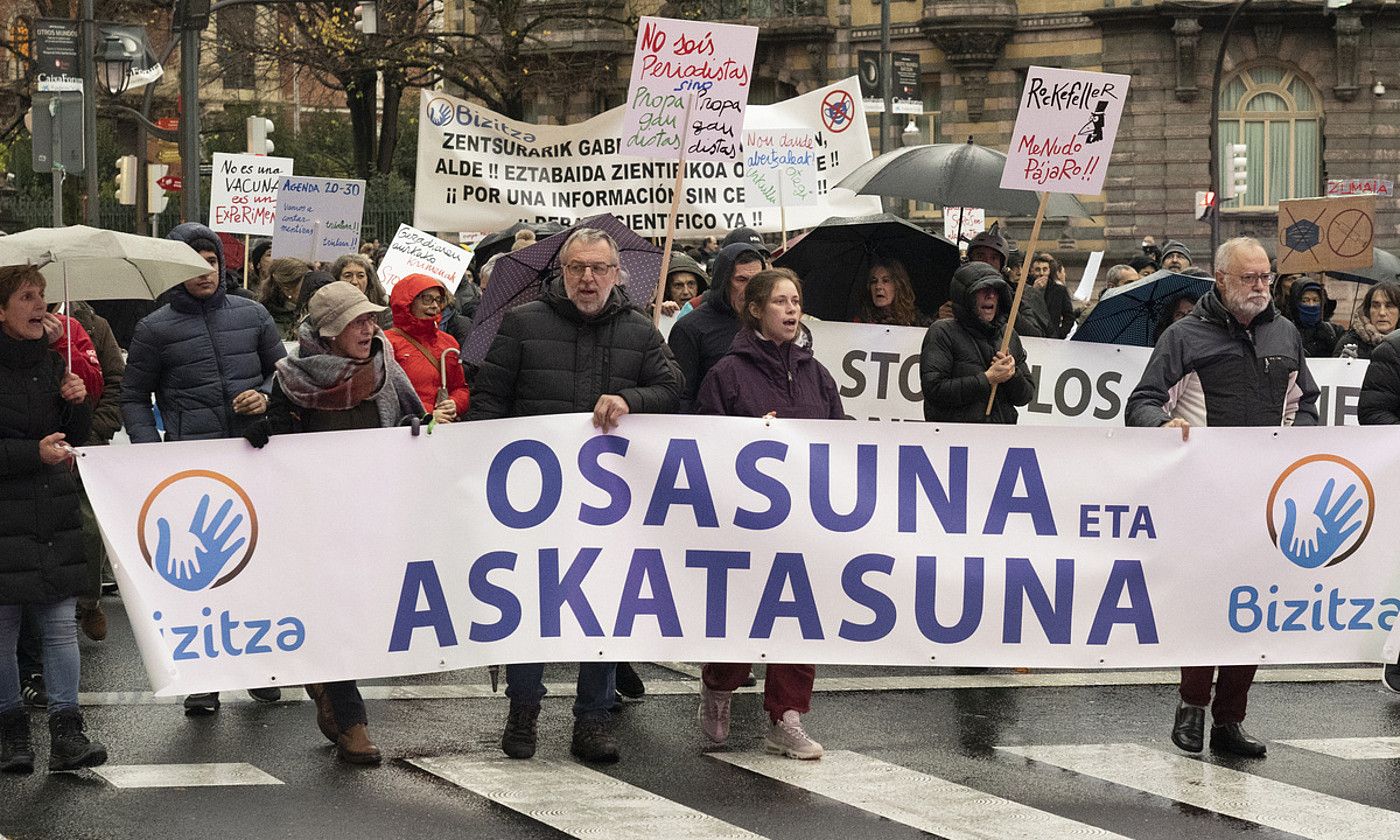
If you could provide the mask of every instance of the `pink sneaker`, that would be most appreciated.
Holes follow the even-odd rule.
[[[801,760],[812,760],[819,759],[824,755],[823,747],[809,736],[802,727],[800,716],[795,710],[787,710],[779,721],[773,724],[764,741],[766,752],[782,755]]]
[[[715,744],[724,744],[729,736],[730,718],[731,691],[712,690],[702,684],[700,692],[700,702],[698,710],[698,718],[702,729],[707,738]]]

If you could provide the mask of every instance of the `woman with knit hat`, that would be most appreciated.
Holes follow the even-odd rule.
[[[421,401],[448,423],[466,414],[470,399],[463,367],[459,360],[460,347],[457,341],[439,327],[439,319],[448,300],[448,291],[441,281],[422,274],[409,274],[395,284],[390,297],[393,327],[386,331],[397,361],[413,384]],[[446,394],[439,398],[444,368],[446,372]]]

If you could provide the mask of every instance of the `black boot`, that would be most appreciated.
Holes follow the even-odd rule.
[[[516,759],[529,759],[535,754],[537,738],[537,720],[540,710],[540,706],[525,706],[512,703],[508,713],[508,717],[501,741],[501,748],[508,757]]]
[[[1173,742],[1177,747],[1186,752],[1197,753],[1202,752],[1204,737],[1204,724],[1205,708],[1190,705],[1183,702],[1178,707],[1171,736]]]
[[[51,740],[49,772],[58,772],[98,766],[107,761],[106,747],[99,742],[91,741],[84,733],[84,722],[81,713],[74,708],[51,714],[48,718]]]
[[[571,754],[584,761],[600,763],[613,763],[619,760],[618,745],[608,729],[606,718],[589,716],[575,720],[571,745]]]
[[[27,714],[23,709],[17,709],[0,716],[0,772],[32,774],[34,760],[34,755],[30,739],[29,724]]]
[[[616,667],[615,682],[616,692],[629,699],[639,699],[645,695],[645,686],[640,677],[630,663],[618,663]]]
[[[1216,752],[1251,758],[1264,757],[1268,749],[1264,743],[1252,737],[1243,729],[1241,723],[1214,724],[1211,729],[1210,744],[1212,752]]]

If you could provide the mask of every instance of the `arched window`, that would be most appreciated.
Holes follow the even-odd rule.
[[[1243,198],[1222,203],[1223,209],[1274,210],[1280,200],[1320,196],[1322,100],[1316,90],[1294,69],[1281,63],[1270,62],[1245,67],[1223,82],[1220,95],[1219,132],[1221,190],[1228,192],[1232,177],[1228,144],[1243,143],[1247,148],[1247,190]]]

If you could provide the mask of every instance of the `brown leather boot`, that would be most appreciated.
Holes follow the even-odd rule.
[[[341,760],[355,764],[375,765],[381,763],[382,755],[378,747],[370,741],[365,724],[356,724],[343,731],[337,741],[337,753]]]
[[[316,722],[322,734],[333,744],[338,744],[341,732],[335,717],[334,710],[330,699],[326,692],[324,684],[308,684],[304,686],[309,697],[316,703]]]
[[[93,641],[103,641],[107,637],[108,629],[108,621],[99,601],[94,599],[80,598],[77,604],[77,619],[80,627],[85,635]]]

